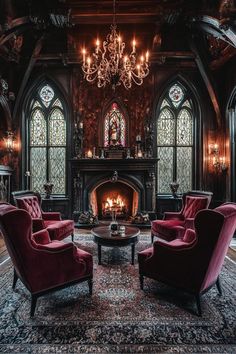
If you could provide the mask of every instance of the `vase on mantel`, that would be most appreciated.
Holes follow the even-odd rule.
[[[51,197],[52,191],[54,184],[49,182],[48,182],[44,184],[44,189],[46,194],[45,197],[46,199],[50,199]]]
[[[177,191],[179,187],[179,183],[176,181],[174,181],[170,183],[170,187],[173,197],[176,198],[178,197],[177,192]]]

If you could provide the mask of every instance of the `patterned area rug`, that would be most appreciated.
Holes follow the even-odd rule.
[[[130,247],[118,249],[102,248],[102,265],[97,265],[97,248],[90,235],[77,235],[75,243],[81,248],[94,254],[94,288],[93,297],[89,296],[87,283],[79,284],[43,297],[39,298],[35,316],[32,320],[29,316],[30,296],[19,280],[15,292],[12,291],[12,269],[10,261],[1,268],[0,291],[0,353],[132,353],[236,353],[236,347],[236,283],[236,266],[226,258],[222,273],[222,284],[224,291],[224,296],[220,297],[214,287],[202,299],[203,314],[202,319],[195,315],[195,304],[193,298],[174,289],[154,281],[146,279],[144,292],[139,289],[139,281],[137,259],[134,267],[130,264],[131,254]],[[138,251],[147,248],[150,244],[150,236],[141,235],[137,247]]]

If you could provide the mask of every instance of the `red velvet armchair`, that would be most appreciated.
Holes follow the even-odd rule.
[[[183,195],[182,202],[182,208],[180,212],[165,212],[163,220],[156,220],[152,221],[151,226],[151,238],[153,243],[154,235],[167,241],[171,241],[175,239],[179,239],[183,238],[184,233],[187,228],[193,228],[193,223],[195,215],[198,211],[203,209],[207,209],[211,201],[212,196],[212,192],[196,191],[189,191]]]
[[[51,240],[61,240],[71,235],[73,242],[74,238],[74,220],[61,220],[61,216],[59,212],[43,212],[41,208],[41,198],[39,193],[35,193],[32,191],[18,191],[12,193],[14,201],[14,203],[18,208],[26,210],[31,216],[33,221],[33,233],[43,229],[47,229],[49,233]]]
[[[8,251],[14,266],[13,290],[15,288],[18,277],[31,293],[31,308],[30,315],[34,315],[36,304],[38,297],[50,292],[84,281],[88,281],[90,294],[92,294],[93,262],[92,255],[76,247],[72,242],[66,243],[56,240],[51,241],[49,235],[48,231],[44,229],[32,234],[32,219],[28,212],[24,210],[18,209],[13,206],[3,202],[0,206],[0,226],[6,245]]]
[[[168,243],[160,240],[154,242],[153,247],[143,251],[138,254],[140,280],[141,290],[143,286],[144,277],[151,278],[184,290],[194,295],[197,302],[198,314],[201,315],[200,296],[210,289],[215,283],[221,296],[219,276],[228,248],[236,227],[236,203],[226,203],[212,210],[202,210],[198,212],[194,220],[195,230],[187,229],[182,240],[176,239]]]

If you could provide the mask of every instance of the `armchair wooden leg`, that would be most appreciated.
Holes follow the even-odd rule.
[[[218,276],[216,283],[217,288],[220,296],[222,295],[222,289],[220,281],[220,279]]]
[[[90,279],[88,281],[89,290],[89,294],[92,295],[93,289],[93,281],[94,280]]]
[[[139,278],[140,282],[140,286],[141,290],[143,290],[144,284],[144,276],[140,274]]]
[[[72,233],[71,236],[72,242],[74,242],[74,233]]]
[[[196,299],[197,311],[198,316],[201,317],[202,316],[201,303],[200,295],[196,295],[195,298]]]
[[[15,270],[15,269],[14,267],[13,281],[13,283],[12,287],[14,290],[18,279],[18,276]]]
[[[34,315],[37,302],[38,296],[36,295],[31,295],[31,305],[30,316],[33,317]]]

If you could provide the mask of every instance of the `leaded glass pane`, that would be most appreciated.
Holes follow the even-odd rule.
[[[34,105],[33,103],[32,111],[33,109],[39,107],[37,108],[42,108],[42,107],[38,101],[35,101]]]
[[[173,145],[175,140],[175,124],[174,117],[172,113],[169,108],[164,108],[161,112],[159,117],[157,121],[157,145]]]
[[[157,173],[158,183],[158,193],[170,193],[170,189],[169,185],[173,180],[173,153],[174,149],[171,147],[158,147],[157,151],[159,160],[158,165]]]
[[[64,194],[65,192],[65,165],[66,149],[62,147],[58,148],[49,148],[49,161],[50,165],[49,172],[49,181],[54,184],[53,191],[54,194]]]
[[[104,126],[104,146],[109,146],[109,119],[108,115],[105,119]]]
[[[184,97],[184,94],[182,89],[179,85],[175,84],[170,88],[169,93],[169,97],[171,100],[174,106],[177,107],[179,106]]]
[[[182,105],[182,107],[188,107],[190,110],[192,108],[190,103],[189,100],[186,100]]]
[[[181,109],[181,110],[178,115],[177,120],[177,145],[192,145],[192,137],[193,125],[193,121],[191,113],[186,109]]]
[[[177,174],[176,179],[179,184],[179,192],[182,193],[192,189],[192,147],[177,147]]]
[[[54,96],[54,91],[48,84],[44,86],[41,90],[39,94],[42,101],[45,106],[45,107],[49,107],[50,104]]]
[[[167,100],[164,99],[161,105],[160,110],[165,107],[165,106],[170,107],[170,105]]]
[[[30,149],[30,161],[31,181],[31,189],[42,193],[44,192],[44,190],[43,186],[47,180],[46,175],[47,162],[46,159],[46,148],[44,147],[35,147]]]
[[[66,124],[63,113],[62,114],[61,110],[56,108],[52,112],[49,118],[49,145],[55,146],[66,145]]]
[[[61,101],[58,99],[56,99],[52,105],[52,107],[56,107],[56,106],[61,108],[63,111],[63,107]]]
[[[40,109],[36,109],[35,111],[34,109],[30,122],[30,145],[39,146],[46,146],[47,142],[47,131],[46,122],[43,113]]]
[[[125,146],[126,144],[126,138],[125,140],[126,132],[126,124],[125,119],[123,116],[116,103],[113,103],[110,110],[107,114],[104,121],[104,144],[105,146],[112,145],[120,145]]]

